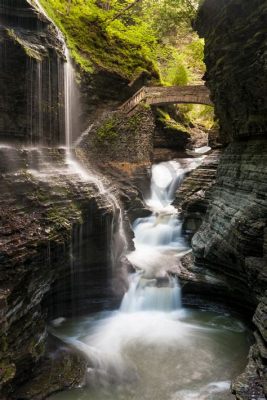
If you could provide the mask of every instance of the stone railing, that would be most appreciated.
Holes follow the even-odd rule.
[[[191,86],[187,86],[157,87],[148,87],[144,86],[138,91],[120,107],[120,110],[126,113],[131,112],[136,106],[142,102],[148,105],[154,105],[175,104],[184,103],[201,104],[208,105],[212,106],[213,104],[210,98],[210,94],[209,90],[206,86],[202,85],[197,85]]]

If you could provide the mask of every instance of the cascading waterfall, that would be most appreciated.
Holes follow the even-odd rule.
[[[201,160],[185,159],[178,162],[164,163],[154,166],[152,170],[151,195],[147,201],[152,211],[152,217],[139,219],[134,223],[135,243],[135,250],[127,256],[136,269],[136,273],[129,275],[129,288],[123,299],[119,310],[85,318],[81,321],[66,321],[52,330],[54,334],[84,354],[91,366],[87,372],[85,388],[53,396],[52,400],[114,400],[166,399],[173,400],[218,400],[227,399],[231,377],[235,374],[236,363],[223,346],[224,342],[232,341],[239,356],[239,362],[245,363],[246,334],[243,324],[227,315],[219,315],[215,313],[187,311],[182,308],[180,287],[177,279],[169,272],[176,266],[179,259],[189,249],[181,234],[181,222],[178,214],[171,205],[175,190],[179,187],[185,173],[200,164]],[[216,368],[210,369],[210,365],[216,365]]]
[[[182,235],[182,224],[176,210],[171,204],[174,198],[175,192],[181,183],[186,173],[197,167],[202,162],[202,158],[198,159],[183,159],[184,167],[177,161],[163,162],[152,167],[151,190],[151,196],[145,201],[154,213],[150,217],[137,219],[133,225],[135,238],[135,250],[128,255],[128,259],[139,272],[130,281],[130,289],[123,300],[122,305],[122,310],[135,310],[142,309],[174,310],[181,306],[180,291],[178,280],[170,276],[169,272],[174,271],[180,257],[184,255],[189,249]]]
[[[65,53],[66,61],[64,65],[64,86],[65,108],[65,134],[66,144],[67,158],[72,156],[71,155],[72,132],[72,118],[73,108],[72,104],[73,98],[73,94],[74,90],[73,89],[75,80],[74,75],[74,71],[72,66],[71,61],[67,47],[65,45]]]
[[[17,146],[10,143],[1,145],[0,152],[5,161],[1,164],[2,172],[12,173],[27,168],[27,172],[35,179],[35,185],[38,182],[56,186],[59,181],[64,182],[65,177],[68,182],[72,182],[76,185],[88,184],[95,189],[96,197],[101,197],[105,206],[109,208],[113,217],[108,230],[108,238],[103,239],[104,241],[111,240],[107,256],[102,256],[109,264],[106,279],[112,278],[110,289],[115,289],[116,280],[110,275],[115,274],[120,277],[121,260],[127,249],[127,239],[124,231],[123,220],[123,212],[119,201],[116,196],[115,187],[110,187],[110,182],[99,174],[92,167],[84,168],[77,159],[75,154],[74,143],[80,140],[76,138],[80,132],[78,121],[80,114],[79,94],[75,73],[67,47],[62,34],[57,27],[53,24],[57,37],[56,43],[61,50],[61,54],[57,56],[55,50],[52,56],[44,51],[44,57],[26,58],[26,82],[25,86],[27,91],[26,102],[28,132],[25,136],[23,146]],[[38,12],[45,15],[47,19],[53,23],[47,14],[38,0],[34,0],[32,3]],[[81,279],[81,276],[77,276],[80,263],[77,268],[70,268],[70,274],[73,279]],[[78,240],[71,238],[70,243],[70,267],[76,251],[72,249],[72,241]],[[55,125],[60,126],[60,139],[56,134],[53,129]],[[38,35],[43,33],[43,23],[40,18]],[[53,108],[54,102],[58,105],[56,99],[60,99],[60,106]],[[76,227],[74,223],[72,235],[75,235]],[[85,231],[82,240],[87,236]],[[64,52],[65,60],[62,56]]]
[[[180,285],[174,273],[180,257],[188,251],[188,246],[183,237],[179,215],[171,204],[175,193],[185,174],[201,163],[201,158],[167,162],[152,167],[151,195],[146,201],[152,212],[151,217],[139,219],[133,225],[135,237],[135,251],[128,254],[128,258],[137,271],[129,276],[129,290],[125,293],[119,311],[101,313],[78,320],[67,320],[59,317],[51,328],[53,333],[71,346],[77,349],[87,357],[90,365],[86,375],[85,388],[53,396],[53,399],[116,400],[212,400],[228,399],[230,380],[245,367],[246,360],[247,338],[243,324],[226,313],[222,313],[186,310],[182,309]],[[60,31],[58,37],[64,45],[66,60],[64,71],[65,117],[65,124],[64,159],[60,165],[51,163],[51,149],[41,147],[48,143],[44,136],[50,135],[50,143],[53,144],[53,128],[47,133],[44,127],[45,115],[42,102],[51,97],[51,87],[44,82],[43,69],[51,66],[41,61],[33,61],[30,76],[34,78],[34,85],[30,88],[29,101],[31,132],[31,147],[17,149],[8,145],[2,148],[6,157],[11,159],[7,166],[8,172],[28,168],[28,172],[33,174],[38,180],[52,180],[58,174],[76,176],[82,181],[92,183],[97,187],[99,194],[107,199],[113,210],[114,218],[112,230],[113,266],[115,267],[121,255],[126,252],[127,242],[123,227],[123,214],[119,203],[113,192],[94,171],[83,168],[75,158],[73,149],[75,122],[73,117],[78,114],[73,110],[77,104],[75,93],[75,78],[69,55]],[[72,232],[80,246],[83,239],[83,228],[81,224]],[[62,88],[63,76],[58,76],[58,87]],[[35,1],[41,11],[45,13],[39,2]],[[75,264],[70,261],[70,268],[75,269]],[[50,246],[46,256],[50,258]],[[200,156],[203,151],[195,151]],[[58,70],[62,64],[60,59]]]

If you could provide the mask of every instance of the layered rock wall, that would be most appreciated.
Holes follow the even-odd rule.
[[[206,0],[200,9],[197,24],[198,31],[205,39],[205,60],[207,67],[206,80],[211,92],[216,111],[221,127],[221,137],[226,144],[230,142],[219,163],[216,183],[212,190],[207,216],[192,241],[196,264],[221,273],[226,277],[232,295],[240,291],[239,297],[241,301],[254,304],[255,315],[253,319],[254,323],[256,343],[251,350],[249,357],[249,363],[245,372],[233,385],[233,391],[238,399],[264,399],[267,392],[266,324],[267,316],[266,300],[267,274],[266,232],[267,226],[267,159],[266,155],[267,147],[266,136],[267,132],[266,115],[267,101],[266,78],[267,52],[266,29],[267,3],[259,0],[252,1],[246,0]]]
[[[6,394],[8,399],[17,398],[15,389],[30,380],[35,372],[36,366],[44,356],[47,338],[47,320],[56,317],[68,316],[95,310],[99,307],[103,308],[107,299],[110,280],[110,239],[113,216],[112,206],[100,196],[96,186],[83,180],[66,166],[64,151],[59,149],[23,150],[8,147],[1,149],[0,176],[0,219],[1,223],[0,254],[0,317],[1,323],[0,346],[0,396]],[[53,380],[56,386],[57,377],[53,375]]]
[[[226,143],[234,139],[245,139],[257,135],[266,136],[267,114],[267,84],[266,75],[267,71],[266,60],[266,25],[267,5],[265,1],[257,0],[206,0],[200,9],[196,25],[199,34],[205,38],[205,61],[207,68],[205,79],[211,93],[211,97],[215,105],[216,114],[219,119],[221,126],[222,140]]]
[[[45,145],[64,144],[64,63],[63,44],[54,25],[26,0],[2,0],[0,6],[0,55],[0,142],[20,142],[24,144],[38,144]]]

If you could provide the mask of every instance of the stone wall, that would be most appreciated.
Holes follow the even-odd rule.
[[[133,114],[129,116],[119,111],[107,114],[97,121],[87,135],[84,137],[79,146],[86,151],[92,162],[99,166],[112,162],[119,163],[128,163],[135,164],[150,163],[153,151],[153,137],[155,124],[153,114],[150,109],[140,105]]]
[[[212,190],[207,214],[203,223],[192,241],[196,264],[210,270],[218,272],[226,277],[233,295],[240,291],[239,295],[240,301],[252,303],[255,311],[254,325],[256,344],[251,348],[248,367],[245,372],[233,385],[233,391],[238,399],[264,399],[267,393],[266,321],[267,317],[266,297],[267,259],[266,245],[267,213],[267,161],[266,154],[267,146],[266,135],[267,131],[266,116],[267,101],[266,78],[266,29],[267,3],[259,0],[206,0],[200,9],[196,26],[199,32],[205,39],[205,59],[207,67],[206,80],[211,92],[221,127],[221,137],[225,143],[232,142],[225,151],[219,163],[216,183]]]

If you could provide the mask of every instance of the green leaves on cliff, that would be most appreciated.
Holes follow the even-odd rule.
[[[147,71],[149,79],[157,82],[161,79],[165,84],[182,84],[195,80],[195,76],[203,67],[201,57],[193,60],[195,51],[194,46],[201,47],[201,43],[197,37],[192,31],[190,21],[194,16],[197,5],[197,0],[40,0],[48,13],[65,35],[68,45],[75,60],[84,70],[91,71],[95,68],[102,68],[117,74],[128,80],[133,80],[143,71]],[[188,66],[193,61],[191,71],[187,72]]]

